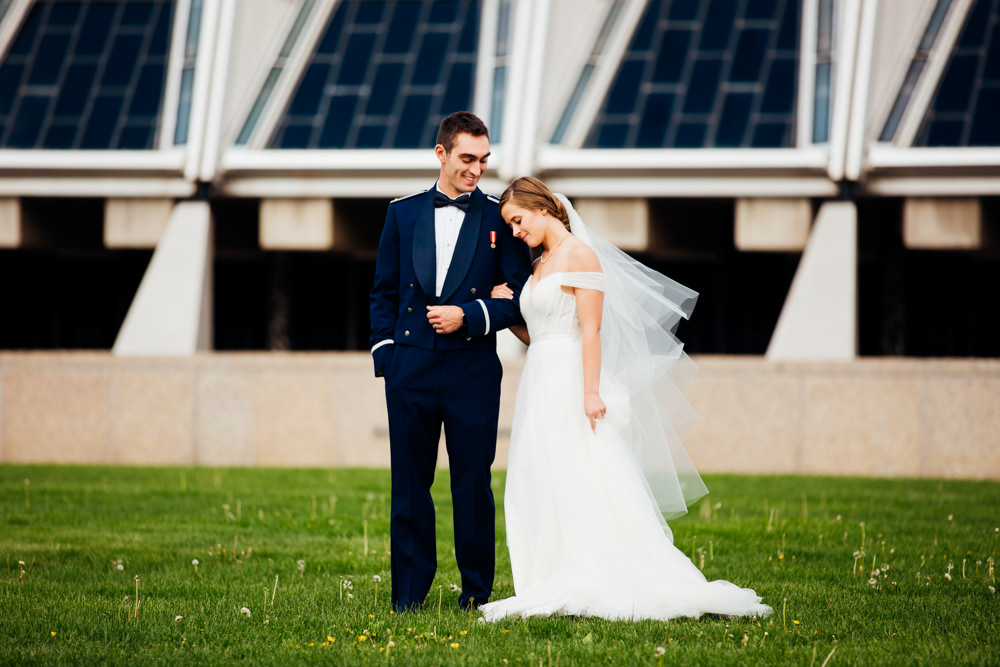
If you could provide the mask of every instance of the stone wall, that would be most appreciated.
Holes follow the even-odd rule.
[[[388,440],[381,381],[372,377],[370,357],[364,353],[213,353],[178,359],[112,357],[109,353],[64,352],[0,352],[0,462],[104,463],[138,465],[273,466],[388,466]],[[701,416],[687,447],[702,472],[789,473],[1000,479],[1000,360],[865,359],[844,363],[772,363],[761,357],[696,357],[700,369],[690,396]],[[497,467],[504,467],[520,362],[506,362]]]

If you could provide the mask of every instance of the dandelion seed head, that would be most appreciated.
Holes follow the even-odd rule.
[[[953,516],[954,515],[950,514],[947,516],[947,520],[949,521],[953,521]]]
[[[198,559],[196,558],[194,559],[192,559],[191,564],[194,566],[198,566],[200,563]]]
[[[459,586],[457,586],[457,585],[453,583],[449,585],[450,590],[454,592],[456,592],[460,590]]]
[[[661,656],[665,655],[666,651],[666,649],[661,646],[657,646],[655,650],[657,656]]]
[[[24,567],[25,565],[25,561],[19,559],[18,564],[20,567]]]
[[[245,607],[241,607],[240,612],[241,615],[246,618],[250,618],[251,616],[251,612],[249,608]]]
[[[377,583],[381,582],[382,579],[381,579],[380,575],[377,574],[373,576],[373,580],[376,584]]]
[[[952,579],[951,574],[946,572],[944,576],[944,577],[947,581],[951,581]]]
[[[989,590],[990,594],[995,594],[996,592],[996,590],[994,586],[990,585],[988,587],[988,592]]]
[[[878,582],[877,579],[873,577],[868,580],[869,585],[875,586]]]
[[[174,620],[177,623],[183,622],[182,621],[184,617],[181,615],[177,615]]]
[[[355,596],[351,593],[348,593],[347,596],[348,599],[353,599],[354,597]]]
[[[857,559],[861,557],[861,555],[860,551],[856,550],[853,553],[853,558],[856,559]]]
[[[353,583],[349,580],[345,579],[342,584],[342,587],[346,590],[352,590],[353,588]]]

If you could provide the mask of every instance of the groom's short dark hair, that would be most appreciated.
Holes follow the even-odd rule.
[[[437,136],[436,143],[442,146],[448,154],[454,146],[457,135],[465,133],[475,137],[482,136],[489,138],[488,129],[483,121],[473,113],[466,111],[458,111],[447,116],[441,123]]]

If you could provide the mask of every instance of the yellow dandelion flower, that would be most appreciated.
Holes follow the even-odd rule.
[[[58,634],[57,633],[56,631],[51,631],[51,636],[54,637]]]
[[[456,649],[460,647],[459,643],[455,642],[454,642],[450,644],[451,648]]]
[[[358,637],[358,641],[361,642],[367,641],[368,639],[368,637],[364,635],[362,635]]]
[[[460,630],[460,635],[464,635],[463,636],[468,634],[468,631],[466,630],[462,630],[461,632]]]
[[[797,620],[793,620],[793,624],[796,625],[800,625],[800,622]]]
[[[327,637],[327,641],[331,643],[335,642],[335,638],[332,638],[334,637],[328,635]]]

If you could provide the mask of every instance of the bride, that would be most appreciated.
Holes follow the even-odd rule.
[[[707,492],[680,442],[694,415],[683,394],[693,366],[672,333],[680,318],[689,316],[697,294],[636,262],[587,228],[564,196],[553,194],[543,182],[527,176],[514,181],[500,197],[501,214],[515,236],[542,252],[519,298],[525,325],[514,333],[529,345],[515,406],[504,506],[515,596],[480,606],[487,622],[509,617],[563,614],[618,619],[667,619],[707,614],[767,616],[772,610],[752,591],[721,580],[708,582],[700,570],[676,547],[663,515],[678,516]],[[512,298],[511,289],[502,284],[493,290],[493,298]]]

